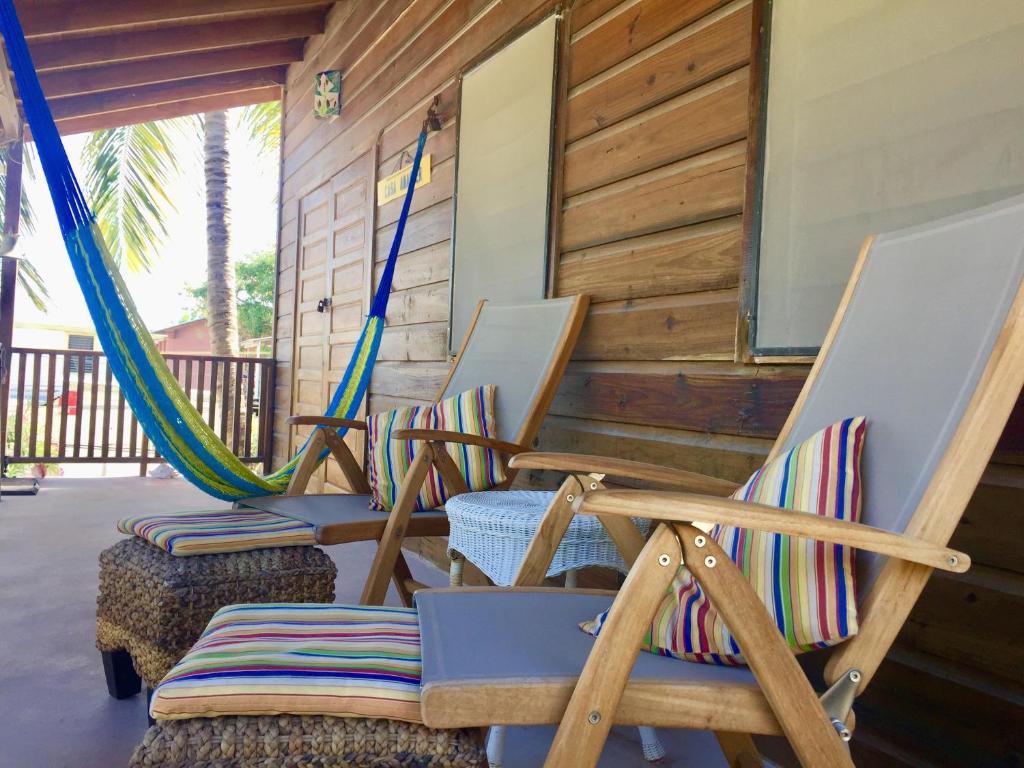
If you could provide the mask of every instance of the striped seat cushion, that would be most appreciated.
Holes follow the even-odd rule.
[[[368,717],[420,723],[420,635],[416,609],[314,604],[233,605],[218,610],[193,648],[175,665],[155,690],[150,707],[151,716],[161,719],[238,715],[317,714],[344,717]]]
[[[857,633],[858,624],[852,549],[846,546],[728,526],[716,526],[711,535],[743,571],[795,653],[833,645]],[[851,418],[828,427],[763,466],[734,494],[732,498],[843,520],[858,521],[860,513],[861,492],[860,465],[866,426],[863,418]],[[718,612],[686,567],[681,567],[642,644],[653,653],[707,663],[732,665],[745,663],[740,648]],[[580,625],[584,630],[598,635],[608,612]]]
[[[214,510],[193,512],[172,512],[123,518],[117,524],[118,530],[123,533],[137,536],[175,556],[186,556],[244,551],[269,547],[298,546],[312,545],[316,543],[314,526],[276,514],[252,510]]]
[[[367,420],[368,476],[371,489],[371,508],[386,511],[393,509],[399,490],[420,445],[420,441],[394,440],[390,437],[394,431],[409,428],[427,429],[458,432],[494,438],[497,434],[495,411],[496,386],[485,385],[457,394],[431,406],[406,406],[369,416]],[[470,491],[483,491],[493,488],[505,479],[503,466],[498,456],[487,448],[450,443],[446,445],[447,451],[465,480]],[[439,473],[431,466],[414,506],[415,512],[443,507],[449,496]]]

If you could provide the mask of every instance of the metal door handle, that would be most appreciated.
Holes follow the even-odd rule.
[[[316,308],[317,312],[321,313],[325,312],[327,307],[331,306],[331,297],[326,297],[319,300]]]

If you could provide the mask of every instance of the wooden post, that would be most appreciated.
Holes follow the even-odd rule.
[[[0,349],[3,355],[0,365],[3,374],[0,378],[0,475],[6,476],[6,428],[8,415],[10,370],[15,303],[15,295],[18,272],[18,263],[16,259],[5,256],[0,256],[0,338]],[[4,193],[4,241],[17,237],[20,224],[20,206],[22,186],[22,166],[23,150],[22,143],[20,139],[10,146],[7,162],[6,183]]]

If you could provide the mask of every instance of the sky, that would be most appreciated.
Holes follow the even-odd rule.
[[[198,161],[181,161],[184,171],[181,178],[172,185],[170,195],[178,210],[167,215],[166,222],[169,234],[154,254],[151,272],[126,274],[128,288],[150,331],[178,323],[190,304],[184,295],[185,286],[203,283],[206,272],[205,205],[202,167]],[[20,291],[16,299],[15,322],[54,323],[77,327],[92,327],[91,321],[66,254],[40,167],[37,160],[34,165],[34,179],[25,174],[24,183],[35,214],[35,230],[31,235],[23,231],[14,253],[30,258],[43,276],[50,294],[49,311],[42,314]],[[229,140],[230,168],[231,253],[236,260],[256,250],[273,249],[276,241],[278,174],[277,154],[262,157],[241,130],[232,130]],[[81,157],[86,135],[65,137],[65,146],[83,186],[85,177]],[[187,150],[181,147],[182,156],[189,157]],[[229,127],[236,123],[229,117]]]

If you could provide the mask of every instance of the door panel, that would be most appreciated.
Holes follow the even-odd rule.
[[[295,362],[292,414],[317,415],[323,413],[348,364],[368,309],[368,274],[372,263],[374,202],[373,193],[373,152],[368,152],[349,165],[329,182],[303,198],[300,204],[299,228],[298,289],[296,293]],[[328,461],[328,469],[321,468],[310,480],[308,493],[347,490],[339,470]],[[352,431],[344,439],[362,465],[365,446],[363,433]],[[294,451],[310,432],[310,427],[295,428],[292,438]],[[358,417],[365,416],[365,408],[361,408]]]

